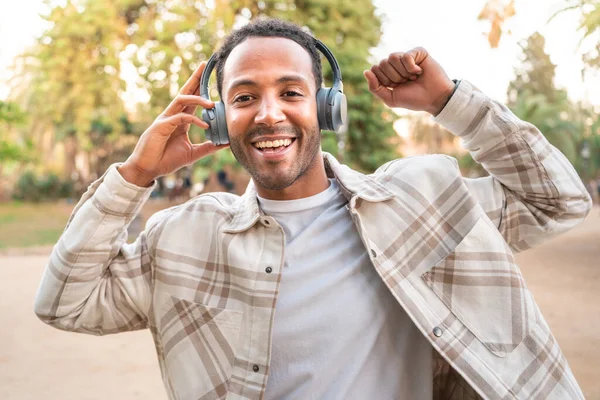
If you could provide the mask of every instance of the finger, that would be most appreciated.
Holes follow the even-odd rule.
[[[392,99],[392,94],[391,90],[381,84],[376,75],[370,70],[365,70],[363,73],[368,82],[369,90],[375,95],[381,99],[386,103],[390,102]]]
[[[179,94],[188,94],[186,95],[194,94],[197,90],[199,86],[201,77],[207,63],[207,62],[203,61],[193,73],[180,90]]]
[[[409,73],[416,75],[422,74],[423,70],[418,64],[424,61],[426,57],[426,53],[422,54],[421,48],[417,48],[405,53],[401,56],[401,60],[403,65]]]
[[[195,107],[199,106],[210,109],[214,107],[214,102],[211,101],[203,97],[192,95],[188,95],[178,94],[173,100],[165,110],[163,114],[167,116],[174,115],[183,111],[189,106]]]
[[[199,144],[193,144],[192,153],[192,163],[200,159],[209,155],[213,154],[218,151],[229,147],[229,144],[221,145],[216,145],[209,141]]]
[[[184,107],[182,112],[184,112],[189,114],[193,114],[196,112],[197,106],[195,105],[191,105],[193,106],[186,106]],[[194,94],[197,96],[199,96],[199,92]],[[214,107],[214,100],[213,103],[213,107],[209,107],[212,108]]]
[[[158,123],[162,124],[167,125],[173,128],[173,129],[181,125],[188,124],[193,124],[203,129],[209,128],[209,125],[204,121],[197,117],[197,116],[185,113],[180,113],[165,118]],[[172,134],[171,130],[168,135]]]
[[[182,112],[186,113],[191,114],[195,113],[197,106],[185,106]]]
[[[406,69],[404,66],[401,61],[401,57],[404,53],[394,53],[389,57],[390,63],[390,65],[404,78],[405,82],[409,80],[411,76],[411,75]]]
[[[392,83],[399,83],[406,80],[409,76],[404,76],[392,66],[389,59],[383,59],[379,65],[384,74],[389,78]]]
[[[372,73],[376,76],[377,80],[385,87],[389,87],[393,85],[393,83],[383,72],[379,65],[375,65],[371,67],[371,69]]]

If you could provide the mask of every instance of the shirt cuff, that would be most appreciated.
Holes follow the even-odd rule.
[[[116,168],[122,164],[114,164],[110,166],[105,175],[102,183],[95,194],[94,204],[102,211],[109,214],[126,217],[135,216],[141,207],[146,201],[156,186],[156,181],[149,187],[140,187],[126,181]]]
[[[463,80],[459,82],[454,93],[446,105],[438,115],[433,119],[459,137],[468,134],[472,129],[470,126],[471,123],[481,111],[483,105],[487,103],[489,99],[483,93],[479,91],[468,81]]]

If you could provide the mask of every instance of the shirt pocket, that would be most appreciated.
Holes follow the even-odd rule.
[[[232,374],[241,327],[243,312],[209,307],[182,299],[170,296],[161,306],[158,330],[162,347],[166,372],[171,388],[177,400],[196,399],[206,395],[219,397],[226,393],[229,380]]]
[[[512,252],[496,228],[486,216],[481,216],[472,229],[451,253],[421,276],[423,280],[464,326],[496,356],[505,357],[523,342],[533,328],[537,325],[539,312],[532,295],[525,285],[524,279],[516,263]]]

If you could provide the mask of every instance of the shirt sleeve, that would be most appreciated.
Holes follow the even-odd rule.
[[[450,100],[435,120],[461,138],[462,145],[470,152],[475,161],[481,164],[490,176],[476,179],[465,178],[465,182],[513,250],[520,251],[530,248],[551,237],[573,227],[582,221],[591,209],[591,199],[574,168],[562,153],[548,142],[544,136],[535,126],[518,118],[505,106],[489,98],[467,81],[461,81]]]
[[[35,298],[35,312],[42,321],[59,329],[100,335],[145,328],[147,324],[152,275],[150,259],[148,253],[148,233],[152,228],[141,233],[134,243],[127,244],[127,228],[155,187],[141,188],[129,183],[119,174],[116,163],[98,180],[91,185],[76,206],[61,237],[53,249]]]

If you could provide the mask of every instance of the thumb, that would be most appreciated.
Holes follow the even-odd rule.
[[[229,147],[229,144],[222,145],[218,145],[218,146],[208,140],[207,142],[192,145],[192,158],[191,162],[193,163],[206,156],[213,154],[218,151],[225,148]]]
[[[381,85],[379,81],[373,72],[369,70],[365,70],[363,73],[368,83],[369,89],[372,93],[381,99],[386,103],[392,100],[392,91],[385,86]]]

